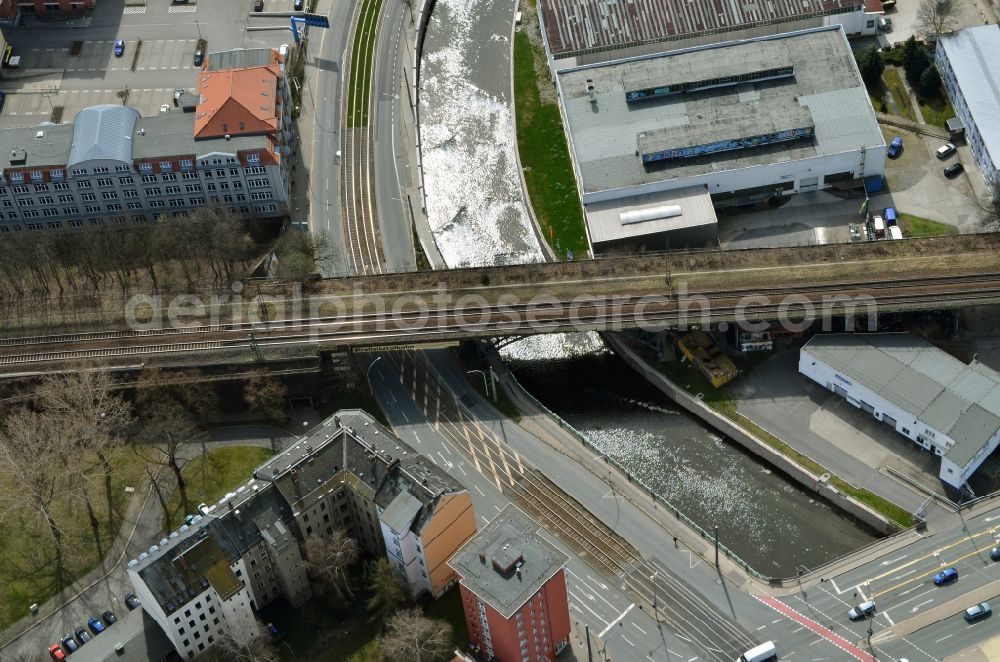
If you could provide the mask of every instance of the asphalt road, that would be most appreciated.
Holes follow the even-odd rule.
[[[621,485],[601,480],[570,456],[559,452],[499,414],[472,389],[447,351],[426,352],[441,381],[477,417],[476,425],[458,424],[435,417],[412,399],[415,391],[426,404],[423,389],[409,372],[399,370],[386,355],[370,366],[371,385],[397,434],[469,488],[479,520],[485,523],[507,503],[499,487],[503,478],[494,467],[472,461],[460,449],[467,440],[487,431],[527,465],[544,468],[545,475],[619,534],[633,543],[646,559],[655,559],[670,572],[660,580],[699,594],[715,612],[714,618],[734,621],[756,641],[776,640],[783,659],[844,659],[834,637],[819,635],[737,588],[733,579],[687,548],[693,541],[683,538],[675,549],[671,534],[621,495]],[[601,637],[594,639],[595,646],[606,646],[611,659],[689,660],[684,648],[703,659],[713,659],[712,651],[700,650],[686,643],[684,632],[670,632],[633,604],[631,596],[620,589],[621,578],[604,576],[569,549],[571,578],[579,583],[571,587],[571,612],[582,636],[583,625]],[[623,604],[628,612],[617,626],[615,609]]]
[[[335,247],[339,255],[344,256],[340,198],[341,160],[336,157],[342,146],[343,66],[348,53],[352,17],[357,3],[352,0],[345,2],[333,1],[329,8],[330,29],[311,28],[309,63],[307,67],[307,81],[303,93],[303,112],[299,119],[300,127],[307,121],[311,125],[308,130],[312,135],[310,150],[312,155],[308,173],[310,202],[309,227],[311,232],[325,234]],[[342,260],[336,260],[334,264],[328,266],[326,275],[336,275],[344,266]],[[310,74],[310,66],[316,67]],[[307,130],[302,126],[303,136]]]
[[[950,525],[937,533],[923,537],[904,548],[808,587],[800,593],[782,598],[784,603],[855,642],[867,642],[868,621],[850,622],[847,617],[849,608],[866,599],[874,599],[877,611],[871,622],[873,648],[879,659],[905,656],[912,662],[939,659],[997,634],[997,624],[988,619],[972,625],[967,625],[960,615],[966,608],[983,600],[994,600],[1000,593],[1000,564],[991,560],[989,553],[1000,537],[1000,504],[993,508],[963,520],[956,513],[950,516]],[[959,571],[959,580],[943,586],[934,586],[933,576],[948,566]]]

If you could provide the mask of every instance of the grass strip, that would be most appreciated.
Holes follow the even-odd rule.
[[[916,116],[910,103],[909,96],[897,69],[891,68],[887,68],[883,73],[883,78],[889,91],[895,103],[898,113],[901,116],[911,121],[916,121]]]
[[[190,461],[182,470],[186,485],[187,493],[192,509],[200,503],[212,504],[249,477],[254,469],[273,455],[272,449],[266,447],[226,446],[212,449]],[[198,513],[182,513],[179,494],[175,489],[168,503],[169,511],[165,519],[165,530],[170,530],[182,523],[185,515]]]
[[[560,113],[556,103],[543,101],[540,95],[536,61],[541,60],[543,70],[547,71],[541,47],[534,44],[522,29],[515,33],[514,52],[514,89],[518,148],[525,181],[532,208],[543,235],[553,249],[558,259],[567,259],[570,251],[574,257],[584,257],[589,249],[583,215]]]
[[[365,0],[359,13],[359,22],[356,28],[351,51],[351,68],[348,103],[349,113],[347,119],[349,128],[367,126],[372,79],[371,72],[374,60],[374,51],[379,23],[378,18],[380,14],[383,0]]]
[[[954,226],[909,214],[905,213],[898,213],[898,221],[904,237],[908,238],[937,236],[958,234],[958,229]]]

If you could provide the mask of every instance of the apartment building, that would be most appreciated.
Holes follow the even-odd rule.
[[[291,174],[290,163],[296,143],[291,117],[291,97],[283,69],[283,57],[274,49],[253,49],[210,55],[233,65],[231,70],[202,70],[196,92],[199,100],[192,113],[176,109],[143,118],[135,108],[113,105],[94,106],[78,113],[72,124],[0,129],[0,234],[146,223],[164,218],[181,217],[210,202],[230,207],[245,217],[274,218],[287,214]]]
[[[387,554],[414,597],[426,592],[438,597],[458,578],[445,561],[476,532],[470,494],[431,462],[424,459],[363,411],[342,411],[255,470],[251,478],[213,504],[199,506],[199,513],[128,564],[128,575],[145,611],[160,625],[183,659],[193,659],[225,634],[239,641],[248,641],[256,634],[255,613],[281,595],[296,607],[312,596],[303,544],[312,538],[329,536],[336,529],[344,530],[370,555]]]
[[[485,659],[503,662],[540,662],[553,660],[569,643],[570,626],[565,569],[569,557],[539,536],[540,525],[514,505],[509,505],[463,547],[449,562],[459,575],[464,613],[474,652]]]

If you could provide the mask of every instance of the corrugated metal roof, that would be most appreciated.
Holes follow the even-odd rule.
[[[977,361],[966,365],[923,339],[908,333],[896,334],[831,334],[814,336],[802,349],[851,380],[861,384],[912,415],[921,422],[946,435],[955,442],[945,455],[959,466],[963,468],[1000,429],[1000,374]]]
[[[106,104],[86,108],[75,116],[72,143],[67,166],[72,167],[80,163],[93,160],[109,160],[132,163],[132,135],[134,126],[141,114],[135,109],[127,106]]]
[[[783,22],[793,18],[863,11],[863,0],[780,0],[729,2],[722,0],[541,0],[539,4],[549,47],[555,57],[563,57],[590,50],[617,48],[708,33],[722,33],[746,27]]]
[[[976,124],[985,148],[994,164],[1000,164],[1000,27],[992,24],[964,29],[952,35],[943,35],[938,39],[937,47],[942,49],[953,70],[956,83],[962,94],[969,112]]]

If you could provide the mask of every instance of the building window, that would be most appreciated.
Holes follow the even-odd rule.
[[[102,193],[102,200],[114,200],[118,199],[118,193],[115,191],[106,191]]]
[[[130,198],[134,198],[138,197],[138,191],[135,189],[123,189],[122,194],[123,198],[129,199]]]
[[[119,172],[130,172],[131,170],[130,166],[126,165],[121,165],[121,164],[117,166],[116,167],[116,171]]]
[[[51,170],[49,173],[51,179],[56,180],[63,180],[65,177],[65,171],[60,169],[55,170]]]
[[[53,184],[54,190],[58,191],[62,191],[69,190],[69,184],[65,182],[58,182]]]
[[[179,186],[168,186],[164,188],[167,195],[171,195],[180,194],[181,190]]]
[[[262,166],[250,166],[243,169],[246,175],[264,174],[267,170]]]
[[[255,164],[260,163],[260,153],[249,153],[246,158],[248,163],[253,163]]]
[[[97,185],[102,188],[112,187],[114,185],[112,178],[99,178],[97,181]]]
[[[74,177],[87,175],[87,170],[82,168],[78,169],[73,169],[71,172],[72,176]]]
[[[11,181],[17,183],[24,183],[24,177],[23,173],[19,172],[11,172],[9,176]]]
[[[155,208],[161,208],[165,207],[165,202],[162,200],[154,200],[150,201],[150,207]]]
[[[44,181],[44,175],[42,171],[31,171],[30,176],[32,181]]]
[[[45,205],[46,204],[54,204],[54,199],[50,196],[41,196],[38,200],[39,204]]]
[[[162,180],[165,181],[176,181],[178,176],[174,173],[168,173],[162,175]]]
[[[186,192],[191,193],[196,193],[201,192],[201,187],[197,184],[189,184],[185,186]],[[208,185],[211,186],[211,184]]]
[[[96,201],[96,194],[90,192],[80,193],[81,200],[86,201]]]
[[[119,177],[119,184],[123,186],[128,185],[133,185],[134,181],[133,177],[129,176],[125,177]]]
[[[81,189],[89,189],[92,187],[92,183],[89,181],[79,181],[81,182],[77,182],[77,187]]]
[[[110,211],[120,211],[122,208],[120,203],[111,203],[107,205],[107,210]]]
[[[134,201],[127,203],[127,208],[131,210],[138,210],[142,208],[142,203],[137,201]]]
[[[191,159],[181,159],[179,163],[182,170],[189,170],[193,167],[193,163]]]
[[[163,172],[168,172],[172,170],[173,166],[172,162],[168,161],[162,161],[159,163],[160,171]]]
[[[151,172],[153,168],[152,163],[144,162],[139,164],[139,168],[140,172]]]

